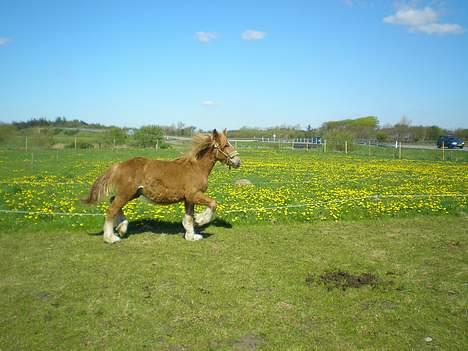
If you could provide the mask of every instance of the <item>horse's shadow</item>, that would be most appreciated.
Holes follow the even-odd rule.
[[[182,236],[184,233],[184,228],[180,222],[173,222],[161,220],[149,219],[143,219],[130,222],[129,223],[127,232],[125,238],[135,235],[146,233],[149,233],[159,235],[178,235]],[[215,235],[204,230],[210,226],[226,228],[232,228],[232,224],[221,218],[218,218],[203,226],[196,228],[196,232],[202,234],[205,239]],[[90,233],[88,234],[97,236],[103,234],[103,231],[95,233]]]

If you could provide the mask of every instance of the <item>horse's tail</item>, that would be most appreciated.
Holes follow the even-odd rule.
[[[100,201],[108,196],[112,192],[113,188],[113,176],[118,166],[119,165],[114,165],[111,167],[95,181],[88,196],[81,201],[87,204],[94,204]]]

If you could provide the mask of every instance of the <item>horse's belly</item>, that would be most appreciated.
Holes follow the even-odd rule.
[[[152,203],[157,204],[170,204],[179,202],[183,200],[184,198],[183,194],[178,191],[169,189],[160,189],[162,188],[151,190],[143,188],[142,196],[147,200]]]
[[[141,198],[145,201],[152,204],[167,205],[176,203],[182,201],[182,199],[176,198],[171,199],[165,198],[150,198],[144,195],[142,195]]]

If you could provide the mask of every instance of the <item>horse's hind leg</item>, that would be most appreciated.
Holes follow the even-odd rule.
[[[122,207],[126,204],[127,200],[123,197],[118,195],[112,200],[110,205],[107,211],[104,226],[104,241],[108,243],[114,243],[122,239],[114,233],[114,222],[117,221],[120,215],[123,216]],[[123,225],[120,229],[118,225],[117,230],[123,229]],[[128,220],[127,223],[128,226]]]
[[[125,237],[128,227],[128,221],[124,214],[122,209],[120,209],[115,217],[113,221],[113,226],[116,230],[119,236],[121,237]],[[110,204],[112,204],[116,196],[112,196],[110,199]]]
[[[125,216],[122,209],[118,212],[118,213],[114,220],[114,225],[116,226],[116,230],[119,236],[121,237],[125,237],[127,232],[129,222],[127,218]]]

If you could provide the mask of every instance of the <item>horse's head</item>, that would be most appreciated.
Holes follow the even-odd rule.
[[[229,142],[227,136],[227,130],[225,129],[222,133],[218,133],[216,129],[214,129],[212,134],[213,144],[216,159],[222,162],[231,167],[231,166],[235,168],[239,168],[241,161],[238,153],[235,149]]]

